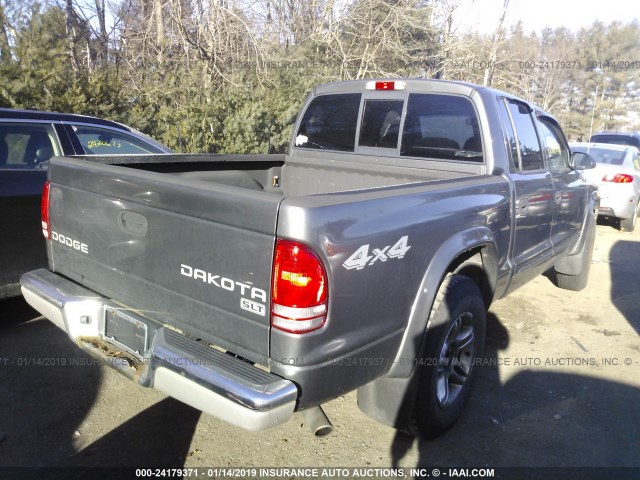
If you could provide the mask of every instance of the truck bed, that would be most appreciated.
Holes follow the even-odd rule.
[[[389,158],[385,159],[364,155],[354,160],[354,156],[321,152],[320,156],[308,151],[305,156],[273,155],[195,155],[133,156],[96,156],[74,157],[105,165],[112,165],[159,173],[167,173],[183,178],[253,190],[259,190],[281,194],[287,197],[341,192],[478,175],[485,173],[485,167],[462,162],[455,164],[448,162],[424,161],[417,165],[413,162]]]
[[[127,306],[135,306],[137,313],[231,351],[257,363],[267,363],[269,352],[269,310],[272,261],[279,206],[285,197],[302,196],[305,191],[317,194],[439,180],[453,176],[452,172],[400,168],[391,165],[365,174],[356,163],[328,166],[311,161],[286,163],[283,155],[247,156],[193,156],[169,156],[58,158],[52,160],[51,195],[57,206],[50,216],[54,237],[74,240],[85,245],[87,252],[67,247],[63,242],[52,242],[50,256],[53,270]]]

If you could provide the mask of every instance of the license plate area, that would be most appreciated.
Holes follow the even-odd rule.
[[[145,352],[148,348],[148,327],[146,323],[119,309],[109,306],[105,306],[104,311],[105,315],[105,319],[104,323],[105,327],[104,333],[105,339],[125,349],[142,360]]]

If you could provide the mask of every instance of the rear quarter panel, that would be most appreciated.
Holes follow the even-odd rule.
[[[364,384],[396,367],[411,369],[411,365],[396,365],[400,344],[414,341],[415,330],[406,327],[414,317],[419,333],[423,332],[434,295],[450,261],[460,253],[479,245],[490,245],[493,252],[500,252],[496,265],[506,265],[510,236],[510,188],[507,180],[499,176],[482,176],[347,193],[286,199],[282,204],[277,228],[279,237],[297,240],[312,246],[322,258],[329,276],[329,311],[326,325],[319,331],[304,335],[295,335],[272,329],[271,344],[272,371],[296,382],[302,387],[301,406],[331,398]],[[360,250],[371,257],[362,268],[346,268],[345,262]],[[408,247],[401,258],[387,255],[403,237]]]

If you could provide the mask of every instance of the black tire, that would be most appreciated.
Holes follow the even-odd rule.
[[[430,318],[427,332],[425,353],[419,364],[419,385],[415,408],[415,421],[411,432],[424,438],[434,438],[450,428],[462,414],[470,395],[472,382],[484,350],[486,323],[486,313],[485,306],[480,290],[474,281],[464,275],[452,274],[445,278],[438,292]]]
[[[589,236],[585,241],[581,250],[577,255],[580,263],[579,272],[574,275],[564,274],[556,271],[556,285],[560,288],[572,291],[581,291],[587,286],[592,258],[593,248],[595,241],[596,229],[595,225],[592,225],[589,231]]]

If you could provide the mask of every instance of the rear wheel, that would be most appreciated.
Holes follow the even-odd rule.
[[[635,229],[637,221],[638,212],[636,211],[632,217],[628,219],[620,219],[620,227],[621,231],[629,232],[633,232]]]
[[[414,434],[426,438],[436,437],[452,426],[462,414],[468,400],[478,361],[481,357],[484,349],[486,316],[485,305],[479,288],[471,279],[462,275],[454,274],[446,277],[439,290],[429,322],[425,354],[420,363],[420,382],[416,404]]]

